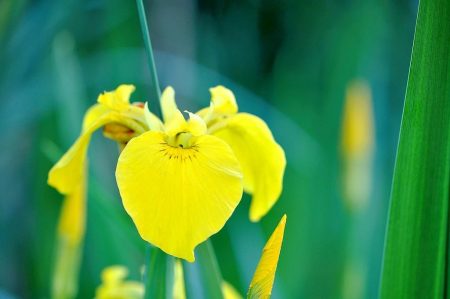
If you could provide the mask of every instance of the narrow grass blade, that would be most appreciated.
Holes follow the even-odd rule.
[[[391,202],[385,249],[381,288],[381,298],[443,298],[446,293],[448,221],[450,151],[450,2],[446,0],[420,0],[414,43],[398,149],[391,198]]]

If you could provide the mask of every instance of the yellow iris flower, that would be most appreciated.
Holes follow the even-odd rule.
[[[151,122],[151,130],[131,140],[120,155],[117,166],[116,178],[125,209],[132,218],[142,238],[169,254],[194,262],[194,248],[222,228],[240,201],[242,194],[242,173],[239,163],[230,147],[221,139],[208,134],[205,122],[197,115],[190,113],[190,119],[186,121],[175,103],[173,88],[168,88],[162,93],[161,103],[164,125],[155,127]]]
[[[162,93],[161,102],[163,121],[150,112],[147,107],[140,107],[130,104],[129,98],[134,89],[133,85],[121,85],[115,91],[104,93],[98,97],[98,104],[89,109],[85,117],[81,135],[70,149],[50,171],[48,183],[64,194],[70,194],[83,177],[87,149],[92,133],[103,126],[105,135],[123,144],[123,150],[119,158],[116,171],[116,178],[124,207],[133,220],[142,238],[169,254],[193,262],[195,247],[220,230],[229,218],[240,201],[243,190],[253,194],[250,212],[251,220],[256,221],[266,214],[276,201],[281,193],[284,170],[286,162],[283,150],[275,141],[267,125],[257,116],[239,112],[233,93],[220,85],[211,89],[211,105],[195,114],[190,112],[187,121],[176,105],[174,91],[170,86]]]
[[[284,215],[266,244],[250,285],[247,298],[254,299],[265,299],[270,298],[275,277],[276,270],[282,245],[286,221],[286,215]],[[119,266],[112,266],[105,269],[102,273],[102,284],[97,288],[96,295],[96,299],[141,299],[144,295],[144,285],[139,282],[122,280],[127,276],[127,268]],[[186,299],[183,268],[180,260],[176,260],[174,266],[174,272],[173,299]],[[242,296],[236,291],[232,285],[224,280],[221,287],[224,299],[242,299]]]
[[[105,268],[102,272],[102,283],[97,287],[95,299],[140,299],[144,298],[144,283],[137,281],[124,280],[128,273],[128,269],[123,266],[116,265]],[[172,299],[186,299],[186,293],[185,289],[183,268],[180,260],[176,260],[174,266],[174,282],[172,290]],[[222,285],[223,299],[242,299],[241,295],[236,291],[232,285],[224,281]]]

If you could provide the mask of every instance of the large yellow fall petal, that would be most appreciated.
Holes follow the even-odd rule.
[[[52,168],[49,173],[48,180],[48,184],[56,189],[63,194],[70,194],[80,185],[84,175],[84,169],[86,162],[86,155],[91,136],[94,131],[108,122],[107,114],[104,114],[103,116],[92,122],[88,128],[84,128],[82,133],[72,146]],[[90,117],[88,121],[91,121]]]
[[[286,221],[286,215],[284,215],[263,249],[262,255],[250,285],[247,298],[254,299],[263,299],[270,298],[275,277],[275,274],[281,249]]]
[[[241,165],[244,176],[244,190],[252,194],[253,196],[250,209],[250,220],[257,221],[268,212],[278,199],[282,190],[282,184],[286,161],[284,151],[274,139],[270,130],[263,120],[253,115],[245,113],[239,113],[224,120],[225,125],[213,134],[227,142],[231,146]]]
[[[116,171],[116,178],[125,209],[133,220],[142,238],[172,255],[193,262],[194,258],[194,248],[222,228],[240,201],[242,194],[242,175],[238,162],[229,146],[220,139],[210,135],[198,136],[191,148],[176,148],[167,144],[163,133],[149,131],[131,140],[120,155]]]
[[[84,125],[82,133],[71,147],[52,168],[49,173],[48,180],[48,184],[56,189],[63,194],[70,194],[80,183],[83,178],[87,151],[91,136],[94,131],[108,123],[115,123],[124,124],[137,132],[142,133],[144,130],[140,124],[123,116],[119,112],[111,111],[101,114],[101,116],[95,120],[90,116],[96,115],[100,115],[101,109],[98,107],[98,111],[94,111],[92,115],[88,113],[84,123],[89,124],[91,126]]]
[[[87,133],[81,135],[71,147],[53,167],[49,173],[48,180],[48,184],[56,189],[63,194],[71,194],[80,183],[82,181],[84,173],[83,169],[86,162],[86,154],[91,134]]]
[[[85,178],[80,181],[79,187],[75,188],[73,192],[66,196],[63,203],[59,221],[58,226],[58,231],[59,235],[68,241],[72,246],[78,245],[81,241],[84,235],[86,219],[86,180]]]
[[[98,120],[98,119],[102,117],[107,113],[111,111],[109,108],[101,104],[96,104],[92,106],[86,111],[86,112],[83,119],[82,132],[85,132],[89,130]]]

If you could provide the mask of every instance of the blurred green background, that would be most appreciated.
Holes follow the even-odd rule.
[[[248,216],[249,196],[245,197],[227,225],[213,240],[223,276],[245,295],[264,243],[283,213],[288,213],[286,233],[272,298],[377,298],[384,236],[392,173],[414,31],[418,1],[332,0],[303,1],[287,0],[225,0],[219,1],[159,0],[146,2],[151,36],[156,53],[156,63],[162,87],[173,85],[181,108],[192,111],[209,104],[208,88],[221,83],[235,92],[240,109],[260,116],[269,124],[276,138],[285,149],[288,163],[282,197],[271,212],[258,224],[249,223]],[[46,184],[48,170],[78,135],[84,110],[94,103],[99,92],[114,89],[119,83],[132,83],[138,87],[133,100],[148,100],[155,111],[158,104],[150,95],[149,77],[135,1],[113,0],[52,1],[0,0],[0,123],[2,142],[0,149],[1,190],[0,213],[0,298],[49,298],[56,225],[62,197]],[[145,247],[122,207],[115,182],[114,171],[118,153],[116,144],[96,133],[90,148],[90,173],[88,207],[88,223],[80,281],[79,298],[92,298],[103,268],[114,263],[130,266],[132,278],[138,279]],[[356,79],[366,80],[372,91],[375,126],[375,146],[370,199],[364,207],[356,210],[347,208],[342,192],[342,157],[340,150],[343,107],[347,85]]]

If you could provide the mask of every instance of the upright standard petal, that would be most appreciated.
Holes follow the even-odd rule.
[[[238,113],[223,121],[227,123],[220,129],[212,134],[227,142],[231,146],[241,165],[244,176],[244,190],[253,195],[250,210],[250,220],[257,221],[268,212],[278,199],[282,190],[282,184],[286,161],[284,152],[280,145],[275,141],[270,130],[263,120],[253,115],[245,113]]]
[[[228,89],[223,86],[219,85],[210,89],[211,97],[211,101],[213,105],[213,109],[215,113],[224,114],[234,114],[238,112],[238,108],[235,97],[232,91]]]
[[[116,171],[116,178],[125,209],[133,220],[142,238],[171,255],[193,262],[194,258],[194,248],[222,228],[240,201],[242,194],[242,176],[239,164],[231,149],[225,142],[213,136],[206,135],[197,137],[190,148],[173,147],[167,144],[164,133],[149,131],[131,140],[120,155]]]
[[[284,215],[263,249],[262,255],[250,285],[247,298],[254,299],[261,299],[270,298],[275,277],[275,274],[278,262],[282,244],[287,216]]]
[[[167,122],[171,120],[174,115],[177,111],[178,110],[175,99],[175,93],[174,89],[170,86],[169,86],[164,89],[164,90],[161,96],[161,107],[163,119],[164,122]]]
[[[160,119],[154,114],[150,111],[147,101],[144,106],[144,117],[148,127],[149,127],[150,130],[155,131],[163,131],[164,127],[164,126]]]

